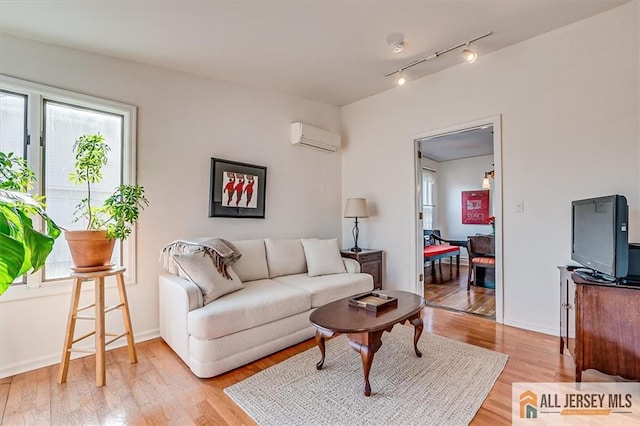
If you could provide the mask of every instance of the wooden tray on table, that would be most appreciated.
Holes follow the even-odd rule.
[[[349,299],[349,305],[367,310],[367,311],[376,312],[393,307],[397,307],[398,303],[398,299],[395,297],[389,296],[379,292],[368,292]]]

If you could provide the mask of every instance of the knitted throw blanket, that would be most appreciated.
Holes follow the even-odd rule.
[[[165,268],[169,270],[169,264],[172,260],[172,255],[177,254],[192,253],[202,251],[210,257],[218,272],[225,278],[230,280],[231,277],[227,270],[229,266],[239,259],[241,255],[234,245],[223,239],[217,238],[213,238],[199,243],[181,240],[174,241],[163,248],[161,254],[161,259]]]

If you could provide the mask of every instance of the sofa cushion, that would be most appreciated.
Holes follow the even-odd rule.
[[[304,248],[304,252],[307,263],[308,271],[308,276],[313,277],[322,275],[346,273],[347,272],[343,263],[337,239],[319,240],[321,239],[302,239],[301,241]]]
[[[274,321],[309,310],[311,306],[311,297],[309,293],[296,287],[283,284],[272,280],[267,279],[243,283],[245,288],[220,298],[201,308],[188,313],[188,329],[190,334],[197,339],[213,339]]]
[[[227,279],[219,273],[210,256],[203,251],[199,251],[194,253],[180,254],[173,255],[173,258],[179,266],[181,274],[199,287],[203,295],[203,304],[205,305],[222,296],[243,288],[243,285],[231,266],[226,269],[232,279]]]
[[[242,282],[265,279],[269,278],[269,273],[265,250],[264,240],[260,239],[253,240],[233,241],[231,242],[242,255],[233,265],[235,271]]]
[[[304,250],[300,239],[265,239],[265,245],[269,274],[270,278],[286,275],[297,274],[307,272],[307,267]]]
[[[362,273],[345,273],[343,274],[334,274],[314,277],[310,277],[306,274],[291,275],[274,278],[274,281],[306,291],[311,295],[311,307],[316,308],[332,301],[352,295],[369,291],[373,289],[373,279],[371,275]]]

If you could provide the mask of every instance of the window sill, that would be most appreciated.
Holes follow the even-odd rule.
[[[71,294],[73,279],[69,279],[47,283],[40,287],[28,287],[25,285],[11,285],[0,298],[0,304],[24,300],[63,295]],[[107,289],[116,287],[115,280],[107,280],[105,287]],[[131,282],[125,274],[125,286],[135,285],[135,283]],[[91,287],[83,286],[82,292],[93,290],[93,285]],[[93,280],[89,280],[93,284]]]

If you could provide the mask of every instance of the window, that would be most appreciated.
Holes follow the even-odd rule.
[[[0,151],[5,152],[13,152],[16,156],[25,157],[27,142],[27,97],[21,94],[0,90]],[[16,278],[13,284],[26,283],[26,276]]]
[[[435,222],[436,208],[435,201],[436,197],[435,193],[436,185],[436,172],[425,168],[422,168],[422,197],[423,225],[423,229],[431,230],[434,229]]]
[[[92,198],[98,204],[105,200],[120,183],[135,184],[135,107],[7,77],[0,75],[0,120],[0,148],[5,152],[13,152],[26,158],[31,168],[37,175],[37,192],[46,197],[47,212],[59,226],[68,229],[82,229],[87,223],[73,223],[74,208],[86,194],[86,189],[72,184],[68,177],[74,166],[73,146],[77,138],[86,134],[101,133],[111,148],[108,155],[108,163],[103,169],[103,181],[93,186]],[[66,242],[62,236],[56,240],[54,247],[42,271],[28,276],[25,281],[28,287],[40,287],[43,283],[68,279],[70,267],[72,263]],[[126,266],[129,280],[135,277],[135,235],[131,235],[121,246],[118,242],[114,251],[113,262]]]

